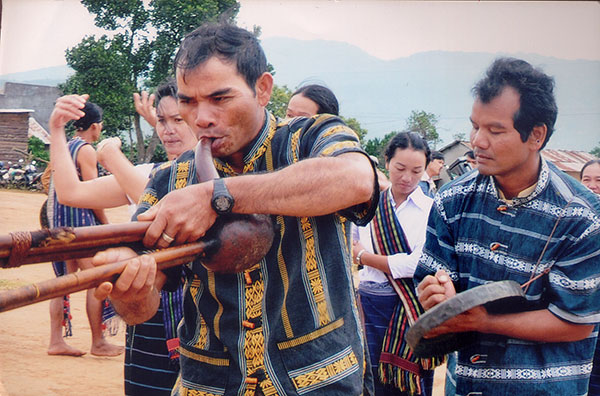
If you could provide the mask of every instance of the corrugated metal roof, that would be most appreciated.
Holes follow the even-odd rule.
[[[583,165],[589,161],[598,158],[593,155],[584,151],[564,150],[545,149],[540,152],[546,160],[550,161],[560,169],[566,172],[580,172]]]

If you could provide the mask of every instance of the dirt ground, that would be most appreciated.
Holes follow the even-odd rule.
[[[78,395],[82,394],[105,395],[123,395],[123,356],[109,358],[92,356],[89,352],[91,340],[91,336],[85,310],[85,292],[79,292],[71,295],[71,307],[73,319],[73,336],[67,340],[70,344],[89,353],[82,357],[47,356],[46,352],[49,339],[49,302],[43,302],[6,312],[0,314],[0,378],[5,390],[0,389],[0,395],[20,395],[24,396],[45,395]],[[46,198],[45,194],[22,192],[0,189],[0,235],[5,235],[10,232],[40,229],[38,218],[39,209]],[[11,288],[53,278],[54,274],[49,263],[22,266],[14,269],[0,269],[0,289]],[[125,207],[107,210],[108,219],[113,223],[129,221],[129,216]],[[125,333],[123,327],[115,337],[108,337],[111,343],[124,345]]]
[[[123,395],[123,356],[108,358],[92,356],[89,352],[91,337],[85,311],[85,292],[79,292],[71,295],[71,307],[73,318],[73,336],[67,340],[72,345],[89,353],[81,357],[48,356],[46,352],[49,335],[49,324],[48,301],[5,312],[0,314],[0,396],[10,395],[31,396],[78,395],[82,394],[103,395]],[[0,236],[15,231],[25,231],[39,229],[38,215],[39,209],[46,198],[45,194],[0,189]],[[0,269],[0,290],[54,278],[50,263],[23,266],[13,269]],[[125,206],[106,211],[111,223],[125,222],[130,219]],[[443,369],[436,371],[436,382],[434,396],[441,396],[443,392]],[[110,342],[120,345],[124,345],[125,335],[123,327],[117,336],[109,338]]]

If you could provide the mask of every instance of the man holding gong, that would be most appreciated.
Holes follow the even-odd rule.
[[[485,76],[473,89],[475,100],[470,118],[473,126],[470,138],[479,168],[446,185],[436,196],[429,220],[426,244],[415,274],[420,303],[427,310],[463,291],[496,281],[512,280],[521,285],[538,275],[542,275],[524,289],[526,297],[508,313],[489,312],[481,305],[453,317],[425,335],[429,338],[450,333],[474,332],[474,342],[459,350],[454,375],[457,395],[585,395],[587,391],[597,333],[596,323],[600,322],[600,201],[573,179],[542,158],[540,152],[552,134],[557,115],[553,79],[523,60],[502,57],[493,63]]]

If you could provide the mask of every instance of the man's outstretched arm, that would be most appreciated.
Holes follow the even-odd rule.
[[[295,216],[318,216],[333,213],[371,200],[374,190],[375,177],[372,166],[366,155],[356,152],[350,152],[333,157],[309,158],[272,173],[245,175],[227,178],[225,183],[235,201],[233,212],[251,214],[256,213]],[[216,215],[210,205],[214,183],[210,181],[174,191],[165,196],[157,205],[138,217],[140,221],[154,220],[143,241],[147,246],[151,246],[166,247],[166,243],[160,236],[164,232],[176,239],[176,244],[199,239],[214,222]]]

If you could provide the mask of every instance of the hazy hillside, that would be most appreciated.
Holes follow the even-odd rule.
[[[269,38],[262,41],[268,60],[275,68],[275,82],[293,89],[302,83],[311,82],[324,83],[334,91],[340,101],[342,115],[357,118],[369,132],[367,138],[380,137],[393,130],[402,130],[405,126],[405,121],[412,110],[424,110],[439,115],[438,129],[445,144],[451,142],[453,135],[460,132],[468,134],[471,125],[468,120],[473,99],[469,90],[482,75],[493,59],[502,54],[447,52],[423,52],[409,57],[386,61],[371,56],[356,47],[341,42],[323,41],[303,41],[285,38]],[[549,144],[550,148],[576,149],[588,151],[600,143],[600,61],[573,61],[528,54],[509,54],[526,60],[542,68],[556,78],[556,91],[559,110],[556,132]],[[39,84],[55,85],[65,80],[72,71],[66,65],[29,72],[0,76],[0,84],[6,80]]]
[[[56,86],[56,85],[65,81],[73,72],[73,70],[67,66],[55,66],[53,67],[44,68],[31,71],[1,75],[0,76],[0,85],[7,81],[14,82],[19,82],[31,84]]]
[[[287,85],[291,90],[303,83],[310,82],[324,83],[334,90],[340,101],[342,115],[357,118],[369,132],[369,137],[382,136],[389,131],[404,129],[406,119],[412,110],[424,110],[440,116],[439,131],[446,144],[456,132],[469,132],[471,126],[468,120],[473,99],[469,90],[482,75],[493,59],[502,54],[446,52],[427,52],[386,62],[370,56],[358,48],[343,43],[327,41],[302,41],[284,38],[270,38],[262,41],[268,58],[275,68],[276,84]],[[588,151],[600,142],[600,61],[572,61],[529,54],[507,54],[524,59],[555,76],[557,99],[559,110],[556,132],[550,143],[550,148],[578,149]]]

